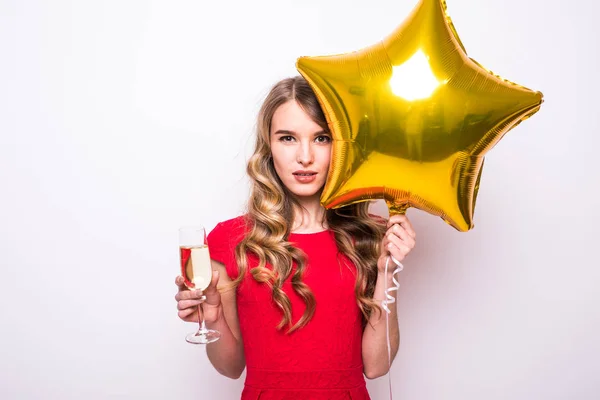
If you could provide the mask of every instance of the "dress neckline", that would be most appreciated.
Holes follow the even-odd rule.
[[[330,229],[325,229],[327,230],[324,230],[316,232],[302,233],[290,232],[289,236],[311,236],[322,235],[326,233],[331,232]]]

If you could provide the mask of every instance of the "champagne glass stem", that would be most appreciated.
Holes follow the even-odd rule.
[[[201,305],[198,305],[198,318],[199,328],[199,332],[202,333],[206,332],[205,322],[203,312]]]

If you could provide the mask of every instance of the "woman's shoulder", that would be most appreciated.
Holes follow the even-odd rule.
[[[237,245],[243,238],[247,231],[247,219],[245,215],[230,219],[218,223],[207,236],[207,243],[210,250],[211,259],[223,263],[227,270],[228,275],[234,280],[237,276],[237,269],[235,265],[235,249]]]
[[[210,244],[211,241],[228,242],[237,242],[241,240],[248,230],[248,220],[247,215],[241,215],[218,223],[209,234],[207,238]]]
[[[215,228],[218,226],[221,229],[230,229],[228,230],[242,229],[246,227],[248,223],[248,218],[246,214],[244,214],[239,216],[219,222]]]

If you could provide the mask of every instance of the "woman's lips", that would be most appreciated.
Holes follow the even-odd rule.
[[[309,183],[313,182],[316,178],[317,173],[309,172],[311,173],[293,173],[294,176],[297,181],[301,183]]]

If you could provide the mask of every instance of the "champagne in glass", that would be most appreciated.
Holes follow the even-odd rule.
[[[187,288],[193,290],[200,290],[204,291],[209,285],[212,277],[212,271],[209,250],[206,239],[206,233],[204,227],[200,226],[186,227],[179,229],[179,237],[181,272],[184,279],[184,283]],[[186,335],[186,341],[195,344],[207,344],[215,341],[220,338],[220,331],[206,329],[201,305],[198,305],[198,313],[199,331]]]
[[[180,246],[180,254],[182,269],[182,274],[186,287],[193,289],[205,290],[210,283],[212,273],[209,250],[207,246],[204,245],[200,246]]]

